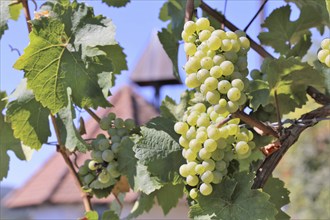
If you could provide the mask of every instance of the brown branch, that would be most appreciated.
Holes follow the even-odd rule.
[[[231,114],[229,115],[221,121],[215,125],[217,126],[215,127],[220,128],[221,127],[232,119],[232,115]]]
[[[257,172],[252,188],[255,189],[262,188],[276,167],[283,156],[287,151],[297,140],[302,132],[309,127],[314,126],[318,121],[313,122],[307,124],[301,125],[297,125],[295,124],[284,130],[284,135],[280,139],[280,145],[279,149],[266,158],[260,166]],[[304,121],[305,120],[326,117],[330,116],[330,104],[321,107],[312,111],[301,116],[300,120]]]
[[[185,13],[185,22],[192,20],[194,9],[194,0],[187,0],[186,4]]]
[[[100,118],[100,117],[96,115],[93,111],[88,108],[85,108],[85,109],[90,116],[99,123],[101,119]]]
[[[61,137],[59,129],[56,123],[56,119],[54,115],[51,115],[51,117],[52,123],[54,128],[58,143],[58,151],[62,156],[64,160],[68,167],[70,173],[73,178],[76,185],[80,192],[84,206],[86,212],[91,211],[92,209],[91,201],[91,197],[85,192],[82,189],[83,185],[79,178],[79,177],[69,156],[67,153],[66,149],[61,140]]]
[[[229,29],[229,30],[234,31],[239,30],[239,28],[237,27],[229,21],[222,15],[205,3],[206,2],[201,1],[200,8],[211,16],[219,22],[225,24],[223,25]],[[255,42],[252,38],[247,35],[247,38],[250,40],[251,48],[255,50],[258,54],[264,58],[268,57],[273,58],[274,58],[271,54],[266,51],[261,45]]]
[[[307,91],[306,89],[307,93],[308,94],[318,103],[322,105],[326,105],[330,104],[330,97],[320,92],[315,88],[311,86],[308,86]]]
[[[278,131],[281,135],[282,129],[282,124],[281,119],[280,108],[277,92],[277,91],[275,88],[274,94],[276,107],[276,111],[278,124]]]
[[[26,19],[28,31],[30,33],[32,31],[32,27],[30,22],[31,18],[31,17],[28,4],[28,0],[21,0],[23,7],[24,14]]]
[[[258,120],[254,118],[242,111],[238,111],[232,114],[232,116],[236,118],[239,118],[244,122],[249,125],[259,134],[263,136],[266,135],[271,135],[277,138],[279,137],[276,131],[275,131],[270,127],[264,124]]]

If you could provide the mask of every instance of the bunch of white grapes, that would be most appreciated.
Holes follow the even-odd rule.
[[[129,138],[129,136],[136,127],[135,123],[133,119],[128,119],[124,120],[120,118],[116,117],[115,113],[110,113],[107,117],[100,119],[100,128],[108,132],[110,139],[103,134],[99,134],[96,139],[92,141],[91,148],[91,159],[85,161],[84,165],[81,166],[78,173],[81,177],[82,181],[87,188],[103,189],[113,185],[117,182],[121,174],[118,170],[118,164],[117,160],[119,148],[123,147],[122,145],[124,138]]]
[[[321,44],[321,48],[318,53],[317,55],[320,62],[325,64],[328,67],[330,67],[330,38],[326,38],[322,40]]]
[[[235,32],[219,30],[214,29],[207,18],[200,18],[196,22],[188,21],[184,26],[182,37],[185,42],[184,48],[188,58],[188,60],[184,67],[186,74],[186,82],[187,87],[196,89],[196,93],[204,98],[204,103],[198,103],[188,108],[182,120],[176,123],[174,127],[175,132],[181,135],[179,142],[183,148],[182,153],[187,163],[182,165],[179,170],[180,175],[186,178],[186,182],[191,188],[189,195],[193,200],[198,196],[198,192],[205,196],[211,194],[213,190],[212,184],[218,184],[227,173],[227,169],[230,162],[234,159],[240,160],[249,157],[255,145],[252,141],[253,137],[253,133],[247,129],[240,126],[240,119],[232,119],[220,126],[218,126],[229,114],[235,112],[246,102],[245,87],[248,83],[247,75],[248,75],[246,54],[249,49],[250,44],[244,33],[240,31]]]

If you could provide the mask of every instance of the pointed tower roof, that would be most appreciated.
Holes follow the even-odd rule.
[[[80,192],[74,184],[73,176],[71,176],[67,167],[59,153],[55,153],[23,186],[10,193],[4,200],[4,205],[8,208],[15,208],[41,205],[46,203],[55,204],[63,204],[82,203]],[[100,118],[107,116],[108,112],[113,112],[119,117],[124,119],[129,118],[134,118],[138,124],[143,124],[152,118],[157,116],[158,112],[140,96],[135,93],[130,87],[124,86],[111,97],[110,100],[114,107],[103,109],[98,109],[96,113]],[[98,123],[93,119],[89,119],[85,125],[87,134],[83,138],[94,138],[103,131],[99,129]],[[78,165],[83,164],[85,160],[89,158],[89,155],[85,154],[78,154],[76,159],[73,155],[71,159],[76,161]],[[126,194],[125,201],[128,202],[133,202],[137,199],[138,194],[131,191]],[[108,203],[114,200],[114,196],[112,195],[105,199],[92,199],[92,203]]]
[[[162,45],[159,40],[156,32],[154,32],[151,37],[150,41],[136,65],[131,75],[131,80],[141,86],[159,86],[171,84],[180,84],[180,81],[175,78],[173,74],[173,66],[172,62],[164,50]]]

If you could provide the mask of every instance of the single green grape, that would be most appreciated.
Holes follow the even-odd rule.
[[[109,148],[110,146],[109,140],[107,139],[101,139],[97,141],[98,148],[99,150],[103,151]]]
[[[202,183],[200,186],[199,190],[202,195],[206,196],[211,194],[213,190],[213,188],[211,184],[207,183]]]
[[[95,170],[99,167],[99,163],[97,161],[93,160],[91,160],[88,165],[88,168],[93,171],[94,170]]]
[[[197,198],[198,194],[198,190],[196,188],[192,188],[189,192],[189,196],[193,199]]]
[[[179,138],[179,143],[182,147],[187,148],[189,147],[189,140],[188,140],[182,136]]]
[[[186,181],[188,185],[192,186],[196,186],[199,182],[199,178],[195,175],[189,175],[186,177]]]
[[[200,175],[204,173],[205,172],[205,168],[202,164],[198,164],[195,166],[195,170],[196,174]]]
[[[213,65],[214,65],[212,58],[208,57],[205,57],[201,59],[200,63],[202,68],[209,70],[210,70]]]
[[[213,66],[210,70],[210,76],[214,77],[215,78],[220,78],[222,75],[222,68],[221,70],[220,66]]]
[[[108,149],[102,152],[102,159],[107,162],[112,162],[110,161],[114,160],[115,156],[113,152],[109,149]]]
[[[185,43],[184,45],[184,49],[185,53],[189,56],[193,56],[197,50],[196,45],[193,43]]]
[[[220,65],[221,70],[222,68],[222,72],[224,76],[228,76],[232,74],[234,70],[234,66],[232,62],[225,60],[227,61],[223,61]]]
[[[193,34],[196,30],[196,26],[197,27],[195,23],[196,22],[191,21],[187,21],[184,25],[184,32],[185,32],[189,35]]]
[[[221,40],[218,36],[213,35],[209,37],[207,41],[207,44],[210,50],[214,51],[219,49],[221,46],[222,41]]]
[[[237,154],[242,155],[246,154],[249,150],[250,149],[248,144],[246,144],[248,143],[244,141],[240,141],[236,144],[235,148],[235,152],[236,150]]]
[[[108,117],[105,117],[101,119],[99,123],[101,129],[104,130],[108,130],[111,126],[111,124],[112,120]]]
[[[206,18],[203,17],[199,18],[196,22],[196,27],[197,31],[202,30],[206,30],[210,25],[210,21]]]
[[[179,172],[182,177],[187,177],[189,175],[190,171],[189,166],[188,168],[187,164],[184,164],[180,166],[179,171]]]
[[[227,80],[222,80],[220,81],[219,82],[217,86],[218,90],[221,94],[227,94],[227,93],[232,86],[230,82]],[[228,104],[226,103],[223,107],[224,107]]]
[[[208,170],[206,171],[202,174],[200,178],[201,178],[201,180],[205,183],[211,183],[213,181],[214,177],[213,173],[211,172],[213,171]]]
[[[186,133],[188,130],[189,129],[188,124],[187,124],[184,122],[178,122],[174,125],[174,129],[177,134],[181,134],[181,135]]]
[[[202,42],[206,41],[207,40],[208,40],[211,35],[211,32],[208,30],[201,30],[203,31],[199,32],[198,37],[199,35],[199,40]]]
[[[98,176],[98,180],[99,182],[104,183],[104,184],[109,182],[111,177],[110,178],[110,174],[105,170],[103,170]]]
[[[120,118],[116,118],[114,121],[114,126],[117,128],[123,128],[125,125],[124,120]]]
[[[210,158],[206,159],[202,162],[202,164],[205,168],[205,170],[213,171],[215,169],[215,165],[216,165],[214,160]]]
[[[218,80],[216,78],[212,77],[208,77],[205,81],[204,84],[206,87],[208,91],[212,91],[216,89],[218,85]]]
[[[135,121],[132,119],[127,119],[124,121],[125,127],[126,129],[131,130],[135,128],[136,126]]]

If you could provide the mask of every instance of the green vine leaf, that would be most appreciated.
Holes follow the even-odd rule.
[[[155,199],[156,198],[159,205],[162,208],[164,215],[167,215],[172,208],[176,207],[179,200],[179,199],[183,197],[183,191],[184,185],[182,184],[178,184],[174,185],[171,183],[167,183],[169,184],[166,184],[161,188],[148,195],[143,193],[142,193],[140,197],[135,204],[129,216],[127,216],[127,219],[134,219],[138,216],[146,212],[150,211],[153,206]]]
[[[0,40],[4,33],[8,28],[7,22],[9,19],[16,20],[14,21],[18,20],[20,13],[21,9],[23,8],[22,3],[13,3],[17,1],[10,0],[12,1],[2,1],[4,0],[0,1]]]
[[[0,116],[0,153],[1,157],[0,164],[0,181],[7,177],[8,174],[10,157],[7,153],[7,151],[12,150],[15,154],[20,160],[30,160],[33,152],[29,147],[22,145],[20,140],[14,137],[13,130],[11,129],[10,124],[5,121],[5,116],[1,113]],[[6,96],[7,96],[5,92],[0,92],[0,109],[1,111],[2,112],[5,107],[7,103]]]
[[[115,212],[116,211],[110,210],[108,210],[104,212],[103,211],[102,218],[100,219],[105,220],[111,220],[109,219],[113,220],[117,220],[121,219],[119,217]]]
[[[329,16],[330,12],[329,0],[312,1],[306,0],[284,0],[287,2],[291,2],[295,4],[299,9],[306,8],[313,8],[313,10],[318,12],[321,16],[322,20],[316,25],[318,25],[317,28],[322,36],[324,32],[324,25],[330,26],[330,18]]]
[[[158,33],[158,37],[164,49],[172,62],[173,66],[173,72],[174,76],[178,79],[180,79],[179,71],[178,66],[178,53],[179,45],[177,41],[177,40],[173,34],[166,29],[164,28],[159,32]]]
[[[256,79],[258,80],[254,80],[251,82],[249,90],[250,90],[249,97],[250,95],[250,102],[251,106],[255,112],[261,105],[263,106],[267,105],[269,103],[270,89],[268,84],[266,81],[260,80]]]
[[[202,219],[203,216],[208,216],[212,219],[231,219],[235,220],[242,219],[243,215],[245,220],[265,219],[272,220],[277,212],[273,204],[269,200],[270,196],[269,195],[258,190],[252,190],[251,188],[253,181],[254,175],[245,173],[236,173],[231,180],[231,178],[227,177],[219,184],[213,186],[213,191],[211,195],[207,196],[198,195],[197,204],[191,205],[189,214],[191,218]]]
[[[23,80],[16,90],[11,96],[16,98],[16,100],[9,102],[7,106],[6,118],[11,124],[11,126],[14,132],[14,136],[22,141],[23,144],[30,147],[34,149],[40,149],[43,143],[47,142],[49,136],[51,135],[49,126],[49,122],[48,117],[50,113],[48,109],[44,108],[40,103],[36,101],[34,95],[31,90],[26,89],[26,80]]]
[[[98,216],[99,218],[97,211],[89,211],[85,213],[85,217],[89,220],[98,220]]]
[[[121,143],[121,147],[119,148],[118,157],[118,169],[122,174],[126,175],[131,188],[135,188],[135,177],[137,174],[137,159],[135,156],[135,152],[133,151],[134,143],[130,138],[124,138]]]
[[[156,190],[161,188],[163,185],[159,179],[158,177],[152,176],[150,172],[148,171],[148,167],[139,163],[137,163],[136,171],[136,175],[134,178],[134,191],[140,191],[148,195]]]
[[[161,207],[163,211],[164,215],[167,215],[171,209],[177,206],[179,199],[183,197],[183,191],[184,185],[182,184],[178,184],[174,185],[170,183],[168,184],[167,184],[160,189],[154,192],[154,193],[156,196],[158,203]]]
[[[87,148],[87,144],[85,142],[81,137],[73,122],[73,121],[75,117],[75,112],[73,106],[71,102],[71,96],[72,92],[70,88],[67,88],[68,102],[68,106],[62,109],[58,112],[56,120],[58,127],[61,132],[60,133],[61,137],[61,141],[69,151],[73,152],[76,149],[81,152],[86,152]]]
[[[286,59],[282,57],[278,59],[266,59],[262,67],[262,71],[266,76],[266,81],[268,82],[270,93],[270,101],[275,105],[274,94],[275,89],[277,92],[281,114],[285,114],[295,110],[295,108],[301,107],[305,104],[307,100],[306,91],[307,86],[314,86],[318,88],[324,88],[324,78],[322,73],[306,63],[302,62],[297,58],[291,57]],[[264,104],[265,102],[261,103]]]
[[[28,80],[28,87],[32,89],[37,99],[54,114],[69,103],[66,94],[66,87],[72,88],[72,102],[81,107],[103,107],[110,106],[104,95],[111,85],[103,83],[99,84],[99,74],[119,72],[123,68],[126,61],[121,49],[117,45],[115,38],[115,28],[111,20],[99,16],[95,18],[92,8],[73,2],[70,6],[62,6],[56,3],[53,12],[59,15],[49,18],[43,18],[33,21],[33,30],[30,35],[30,43],[25,52],[17,61],[14,66],[17,69],[25,71],[25,76]],[[121,60],[120,64],[113,64],[119,60]],[[118,58],[113,59],[119,54]]]
[[[185,7],[186,2],[185,1],[173,0],[167,0],[169,1],[165,2],[160,11],[159,18],[159,19],[163,21],[167,21],[170,20],[170,22],[168,25],[168,31],[170,31],[174,35],[176,40],[182,39],[181,38],[181,33],[184,25]]]
[[[181,148],[177,142],[178,137],[173,128],[174,126],[174,122],[163,118],[155,118],[149,122],[146,126],[141,128],[141,132],[143,136],[140,141],[136,144],[135,149],[135,155],[137,159],[138,157],[140,163],[147,166],[149,171],[153,176],[157,176],[161,181],[165,183],[167,182],[180,183],[181,178],[180,178],[178,173],[179,167],[185,162],[181,154]]]
[[[178,104],[171,98],[167,96],[165,98],[162,102],[162,104],[160,107],[161,115],[174,121],[178,121],[182,120],[184,113],[188,106],[188,104],[191,98],[189,92],[187,91],[183,93],[182,93],[180,98],[180,102]]]
[[[124,219],[134,219],[145,212],[149,212],[152,208],[155,202],[154,195],[149,195],[142,193],[141,193],[138,200],[135,203],[131,211],[131,213]]]
[[[102,0],[102,2],[107,4],[108,6],[117,7],[117,8],[119,7],[123,7],[127,5],[130,1],[131,0]]]
[[[301,12],[299,18],[295,21],[290,21],[291,9],[292,8],[288,5],[279,8],[274,10],[268,18],[267,18],[262,26],[268,29],[268,32],[264,32],[260,33],[258,37],[262,44],[268,45],[273,47],[275,51],[283,55],[292,56],[304,55],[311,45],[310,41],[305,39],[304,34],[310,34],[309,29],[313,27],[317,27],[322,26],[323,19],[322,16],[315,7],[310,7],[306,6],[301,8]],[[293,51],[291,50],[293,45],[297,46]],[[303,48],[305,51],[300,51],[296,48]]]
[[[263,191],[270,195],[270,199],[269,201],[275,205],[277,209],[278,213],[275,217],[278,219],[285,220],[290,219],[290,217],[287,213],[283,212],[281,208],[286,205],[290,203],[289,194],[290,193],[284,186],[284,182],[277,178],[272,177],[267,180],[267,181],[264,187],[263,186]]]

